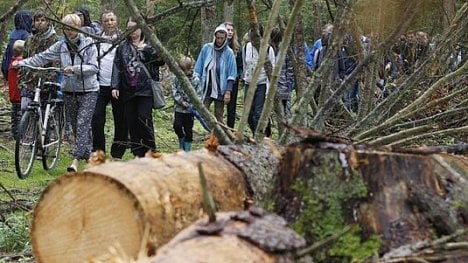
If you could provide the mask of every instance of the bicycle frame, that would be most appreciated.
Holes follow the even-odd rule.
[[[25,124],[22,117],[22,125],[36,127],[31,133],[24,134],[25,142],[21,134],[15,146],[15,164],[18,176],[23,179],[29,176],[37,153],[37,149],[42,150],[41,155],[44,169],[48,170],[53,168],[57,162],[60,149],[63,120],[60,115],[63,114],[63,106],[58,99],[53,98],[53,94],[61,87],[61,83],[44,81],[43,77],[39,77],[37,84],[34,90],[34,97],[27,107],[25,115]],[[52,70],[57,72],[62,69],[54,68],[42,68],[27,66],[33,69],[40,70]],[[28,136],[33,136],[34,140],[31,146],[33,150],[29,153],[28,146],[31,141],[28,142]],[[43,93],[46,89],[51,87],[50,92]],[[47,100],[44,106],[42,101],[42,99]],[[41,96],[43,94],[47,94],[47,97]]]

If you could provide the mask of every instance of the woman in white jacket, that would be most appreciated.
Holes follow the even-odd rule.
[[[251,109],[249,113],[248,122],[250,128],[253,134],[254,134],[258,124],[265,101],[267,90],[268,90],[269,80],[264,68],[262,67],[259,77],[257,81],[257,87],[254,96]],[[259,55],[257,49],[253,46],[252,42],[247,42],[243,49],[243,61],[244,75],[243,79],[245,83],[244,98],[245,98],[249,88],[250,88],[250,83],[252,79],[253,73],[258,62]],[[273,48],[270,46],[268,46],[267,52],[267,56],[273,67],[275,64],[275,54]],[[271,129],[269,124],[266,131],[266,135],[268,138],[271,134]],[[262,35],[262,30],[260,30],[260,34]]]
[[[81,27],[81,19],[75,14],[68,14],[62,19],[62,23],[70,27],[63,28],[64,34],[64,38],[60,40],[44,51],[20,62],[16,64],[22,66],[26,65],[35,66],[42,66],[56,60],[60,61],[65,75],[62,84],[62,91],[64,95],[64,102],[67,121],[71,123],[72,128],[75,135],[75,141],[73,149],[73,163],[68,167],[67,171],[72,172],[77,172],[79,161],[89,159],[92,146],[91,137],[91,122],[98,94],[99,86],[97,78],[98,67],[97,58],[97,50],[92,39],[72,29]]]

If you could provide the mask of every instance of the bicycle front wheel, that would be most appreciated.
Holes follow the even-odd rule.
[[[58,162],[61,145],[62,133],[62,118],[63,114],[60,107],[54,106],[51,110],[47,124],[44,143],[43,147],[42,158],[43,168],[46,170],[50,170],[54,168]]]
[[[19,129],[20,132],[15,145],[15,166],[17,175],[20,179],[24,179],[28,177],[31,173],[35,158],[37,153],[38,133],[38,126],[37,122],[38,118],[37,113],[32,111],[26,111],[23,115],[20,122]]]

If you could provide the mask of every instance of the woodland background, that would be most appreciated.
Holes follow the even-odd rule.
[[[298,50],[295,68],[297,85],[293,101],[293,113],[292,124],[313,129],[328,135],[336,135],[373,146],[404,147],[410,146],[466,144],[468,136],[468,82],[466,58],[457,71],[450,71],[446,62],[457,46],[467,51],[468,43],[468,14],[466,0],[426,0],[416,1],[394,0],[364,0],[354,1],[332,0],[246,1],[213,1],[209,0],[191,1],[92,1],[0,0],[0,54],[4,51],[8,36],[13,26],[12,22],[15,10],[47,7],[57,20],[81,4],[89,7],[92,20],[97,20],[104,9],[113,9],[119,18],[119,25],[123,30],[126,18],[135,14],[136,7],[143,14],[144,24],[153,25],[152,29],[144,28],[145,33],[155,33],[151,39],[166,61],[166,92],[174,75],[183,78],[173,59],[188,54],[196,58],[203,43],[211,41],[214,28],[223,21],[233,21],[239,38],[259,23],[267,27],[276,23],[286,28],[288,21],[293,21],[291,46]],[[47,173],[38,168],[28,180],[20,183],[9,166],[2,166],[1,182],[4,187],[1,197],[0,252],[3,258],[26,261],[31,260],[31,248],[28,238],[30,212],[43,188],[52,180],[61,175],[69,161],[64,153],[62,166],[56,171]],[[340,43],[340,33],[349,32],[356,36],[364,35],[370,37],[373,43],[369,57],[361,51],[358,55],[359,65],[353,77],[337,85],[327,81],[333,64],[325,61],[321,70],[311,75],[303,64],[301,48],[304,42],[311,46],[320,35],[323,25],[333,22],[337,28],[333,43]],[[392,94],[381,100],[377,100],[380,91],[375,87],[375,79],[385,52],[397,41],[401,33],[423,31],[429,34],[437,47],[432,53],[423,59],[411,74],[403,75],[390,86]],[[199,109],[219,137],[222,144],[243,143],[252,136],[245,128],[245,114],[240,110],[236,130],[229,132],[218,126],[206,111]],[[176,141],[171,131],[172,121],[172,110],[169,102],[167,109],[156,113],[157,128],[163,152],[175,151]],[[353,113],[346,111],[339,99],[345,88],[357,77],[362,82],[363,100],[359,112]],[[2,147],[0,157],[8,163],[12,163],[11,141],[6,128],[0,136]],[[295,140],[293,131],[287,130],[282,132],[277,128],[272,139],[283,145]],[[320,87],[329,87],[329,95],[314,101],[312,91]],[[201,146],[206,135],[201,131],[196,148]],[[245,107],[242,96],[238,98],[241,109]],[[6,112],[9,106],[4,100],[2,107]],[[370,252],[356,249],[355,254]],[[262,140],[260,131],[255,139]]]

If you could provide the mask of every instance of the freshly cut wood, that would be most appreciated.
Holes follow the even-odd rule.
[[[164,155],[157,159],[148,157],[124,162],[110,162],[86,169],[83,173],[69,174],[61,177],[47,187],[43,193],[34,211],[31,235],[34,256],[38,262],[81,262],[106,251],[110,246],[121,247],[126,254],[135,257],[140,249],[145,227],[149,227],[149,239],[145,245],[149,254],[154,253],[155,248],[166,242],[182,229],[203,216],[202,203],[202,196],[197,165],[202,162],[207,182],[219,211],[242,210],[246,196],[246,188],[243,175],[230,163],[212,153],[205,151],[199,151],[188,154],[181,152]]]

